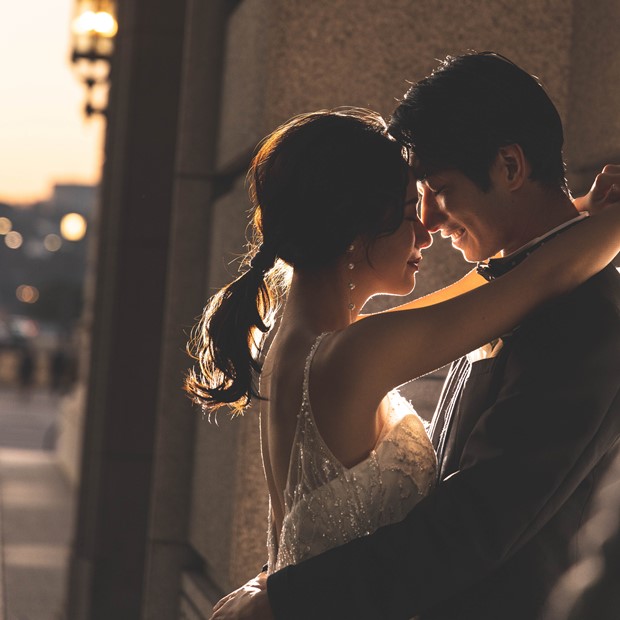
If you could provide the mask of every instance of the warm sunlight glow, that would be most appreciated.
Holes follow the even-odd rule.
[[[84,117],[85,88],[76,78],[71,56],[73,39],[71,30],[76,0],[32,0],[28,2],[0,3],[4,10],[0,43],[0,57],[8,60],[2,63],[0,132],[4,154],[0,179],[0,202],[22,206],[49,199],[56,183],[98,184],[101,172],[105,123],[105,117],[95,116],[87,121]]]
[[[32,304],[36,302],[39,298],[39,292],[37,288],[32,286],[26,285],[20,285],[16,291],[16,295],[19,301],[26,303]]]
[[[12,231],[5,235],[5,244],[11,249],[18,249],[22,246],[23,242],[23,238],[20,232]]]
[[[12,229],[12,223],[9,218],[4,217],[0,217],[0,235],[5,235],[9,233]]]
[[[90,34],[96,34],[105,37],[110,38],[116,35],[118,28],[117,22],[110,13],[103,11],[96,12],[92,11],[86,11],[75,19],[72,26],[74,33],[79,35]]]
[[[87,225],[85,218],[81,215],[77,213],[69,213],[62,218],[60,225],[60,230],[62,237],[69,241],[79,241],[85,236]]]

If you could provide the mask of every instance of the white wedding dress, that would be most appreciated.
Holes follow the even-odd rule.
[[[270,511],[268,535],[268,573],[299,562],[356,538],[371,533],[381,526],[401,520],[432,489],[436,474],[436,457],[423,422],[409,403],[394,390],[389,394],[390,408],[389,417],[375,448],[365,460],[350,468],[343,466],[333,455],[318,431],[311,408],[308,389],[310,368],[315,351],[326,334],[322,334],[314,343],[307,358],[304,371],[302,404],[299,413],[285,492],[285,512],[279,539],[276,534]]]

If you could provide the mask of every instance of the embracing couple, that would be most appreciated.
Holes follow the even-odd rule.
[[[534,620],[540,616],[554,584],[576,559],[576,533],[586,518],[598,481],[612,457],[620,430],[620,277],[611,262],[620,250],[619,166],[606,166],[586,198],[571,200],[562,156],[563,132],[558,112],[536,79],[505,58],[490,52],[451,57],[407,92],[388,125],[372,111],[348,108],[299,115],[272,132],[260,145],[249,174],[255,236],[245,272],[211,299],[191,342],[198,366],[187,377],[186,390],[209,411],[227,403],[239,412],[255,398],[260,407],[261,449],[270,498],[267,564],[259,576],[215,605],[213,619],[369,619]],[[432,233],[440,231],[476,267],[456,284],[386,312],[366,316],[360,312],[368,298],[381,294],[410,294]],[[399,385],[453,362],[431,425],[427,426],[397,391]],[[281,296],[286,298],[275,335],[262,350]]]

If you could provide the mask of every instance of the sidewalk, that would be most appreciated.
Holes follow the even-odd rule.
[[[53,449],[59,397],[40,392],[35,393],[26,401],[14,390],[0,390],[0,620],[62,620],[66,573],[73,530],[74,506],[73,490],[58,467]]]

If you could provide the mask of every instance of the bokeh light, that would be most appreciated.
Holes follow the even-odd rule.
[[[0,217],[0,235],[5,235],[9,233],[12,229],[12,223],[10,219],[6,217]]]
[[[54,234],[47,234],[44,239],[43,244],[46,250],[50,252],[55,252],[59,250],[62,246],[62,240],[58,235]]]
[[[11,231],[6,234],[5,239],[5,244],[11,249],[18,249],[22,246],[23,242],[23,236],[19,232],[15,231]]]
[[[77,213],[70,213],[63,216],[60,225],[60,230],[62,237],[69,241],[79,241],[86,235],[87,224],[85,218],[81,215]]]
[[[16,291],[16,295],[19,301],[30,304],[36,303],[39,298],[39,292],[37,288],[33,286],[27,285],[20,285]]]

